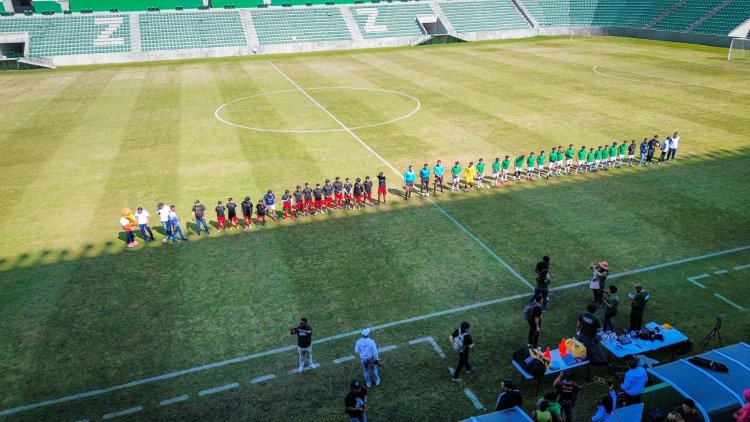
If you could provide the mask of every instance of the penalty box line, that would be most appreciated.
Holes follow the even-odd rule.
[[[25,411],[97,396],[107,393],[126,389],[141,385],[174,378],[185,375],[232,364],[245,362],[262,357],[274,355],[294,350],[296,346],[291,345],[262,352],[207,364],[113,386],[63,397],[15,407],[0,411],[0,416],[20,413]],[[522,298],[528,298],[528,293],[515,295],[467,305],[459,307],[391,322],[370,327],[374,330],[378,330],[452,314],[506,302]],[[645,267],[620,273],[610,275],[609,279],[618,278],[705,259],[743,251],[750,249],[750,244],[741,247],[733,248],[702,255]],[[360,335],[361,331],[357,330],[326,337],[312,342],[316,345],[349,337]],[[584,281],[563,285],[550,290],[559,291],[577,287],[589,281]]]
[[[270,61],[267,62],[289,82],[342,128],[347,133],[394,172],[399,178],[402,174],[389,162],[366,143],[347,126],[321,104],[298,84]],[[528,287],[533,290],[534,288],[527,280],[504,260],[500,257],[474,234],[449,214],[438,204],[430,199],[430,203],[434,205],[445,217],[465,233],[513,275]]]

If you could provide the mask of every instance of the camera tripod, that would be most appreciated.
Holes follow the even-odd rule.
[[[719,345],[721,347],[723,347],[720,330],[722,323],[722,319],[719,317],[716,318],[716,323],[714,327],[706,336],[703,340],[704,343],[701,352],[705,351],[706,348],[711,341],[716,337],[718,337]]]

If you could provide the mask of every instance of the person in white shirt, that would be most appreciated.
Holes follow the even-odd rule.
[[[380,379],[377,367],[380,363],[377,348],[375,341],[369,338],[370,330],[369,328],[365,328],[362,332],[362,337],[356,342],[354,351],[360,355],[361,362],[367,387],[371,387],[370,374],[370,368],[372,370],[375,381],[375,385],[380,385]]]
[[[169,218],[170,208],[165,206],[161,201],[157,205],[157,213],[164,228],[165,232],[165,236],[161,243],[165,244],[169,242],[168,241],[172,236],[171,224]]]
[[[658,161],[658,164],[661,164],[663,162],[667,162],[667,155],[670,148],[671,142],[671,137],[668,136],[663,142],[661,145],[661,154]]]
[[[680,137],[679,133],[677,132],[676,131],[671,139],[671,143],[669,147],[669,152],[667,158],[668,161],[674,161],[675,159],[675,155],[677,151],[679,143]]]
[[[180,236],[180,240],[184,242],[189,241],[184,235],[181,229],[180,225],[180,221],[176,213],[176,207],[172,204],[169,209],[170,209],[169,216],[169,222],[171,229],[171,236],[173,243],[177,243],[177,234],[181,235]]]
[[[135,214],[140,231],[145,243],[147,243],[149,240],[154,241],[155,239],[152,231],[150,227],[149,219],[150,215],[148,211],[143,209],[142,207],[139,207]]]

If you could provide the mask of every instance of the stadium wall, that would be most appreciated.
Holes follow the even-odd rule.
[[[303,43],[276,45],[267,45],[160,51],[121,53],[58,56],[50,57],[56,66],[138,62],[168,60],[176,60],[268,54],[301,53],[307,52],[409,46],[412,39],[408,37],[345,41]],[[463,39],[470,41],[528,38],[536,36],[617,36],[699,44],[723,47],[730,47],[731,37],[628,28],[582,27],[548,27],[542,28],[457,34]]]

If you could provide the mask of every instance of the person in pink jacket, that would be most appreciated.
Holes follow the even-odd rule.
[[[734,413],[734,417],[737,422],[750,422],[750,389],[744,389],[743,394],[745,400],[745,404],[741,408],[741,409]]]

